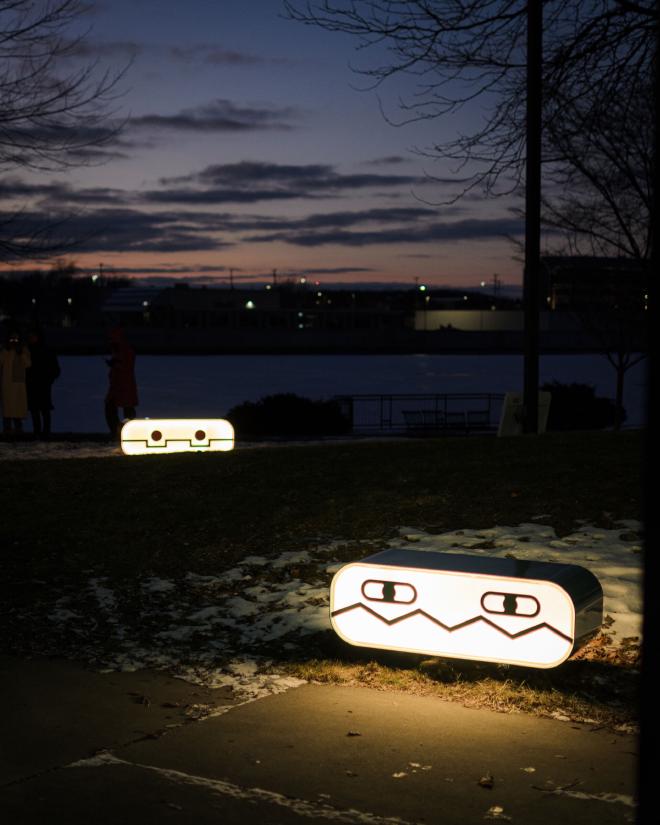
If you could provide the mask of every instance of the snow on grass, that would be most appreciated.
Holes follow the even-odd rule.
[[[62,441],[7,441],[0,442],[0,461],[7,460],[77,459],[84,458],[105,458],[123,455],[120,446],[113,442],[82,441],[78,442]]]
[[[574,564],[587,568],[599,579],[604,593],[604,613],[608,635],[615,637],[614,644],[635,637],[642,638],[642,555],[640,523],[627,519],[612,529],[597,528],[584,524],[576,531],[559,539],[551,526],[534,523],[524,523],[514,527],[498,527],[482,530],[460,530],[433,535],[409,528],[401,528],[401,540],[393,542],[392,546],[402,548],[413,546],[417,550],[472,554],[486,556],[513,557],[521,560],[555,562]]]
[[[43,613],[55,641],[45,633],[44,644],[52,650],[90,661],[105,671],[149,668],[164,669],[190,681],[213,687],[231,687],[237,701],[249,701],[303,683],[297,679],[270,672],[273,659],[305,653],[310,635],[329,630],[329,585],[333,574],[344,564],[346,549],[339,541],[302,552],[285,551],[274,557],[248,556],[233,568],[209,576],[192,573],[172,580],[151,576],[136,582],[110,583],[106,579],[90,578],[85,594],[55,592]],[[382,547],[509,557],[528,560],[576,563],[590,569],[603,585],[605,625],[599,649],[639,643],[642,622],[640,524],[628,521],[613,529],[595,528],[583,523],[575,532],[559,540],[551,526],[530,522],[513,527],[499,526],[482,530],[463,529],[435,535],[411,528],[401,528],[399,536]],[[29,622],[34,616],[21,617]]]
[[[125,457],[118,443],[107,441],[37,441],[21,440],[13,441],[0,441],[0,461],[19,460],[67,459],[94,458],[115,458],[119,457],[123,460],[134,460],[130,457]],[[278,441],[238,442],[234,445],[236,450],[261,449],[273,447],[304,447],[331,444],[355,444],[356,438],[328,437],[324,438]],[[360,436],[360,442],[385,443],[410,440],[404,436]]]

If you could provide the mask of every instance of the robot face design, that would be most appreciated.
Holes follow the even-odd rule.
[[[570,655],[574,647],[575,625],[575,606],[569,594],[560,586],[550,581],[451,570],[429,569],[361,562],[345,565],[334,577],[331,587],[330,609],[332,626],[341,638],[354,645],[419,653],[440,656],[546,668],[557,666]]]
[[[159,454],[181,452],[230,451],[234,446],[234,431],[232,425],[224,419],[132,419],[123,424],[121,431],[121,447],[124,454],[129,455]]]

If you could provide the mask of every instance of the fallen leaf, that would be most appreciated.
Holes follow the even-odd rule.
[[[537,770],[535,768],[530,766],[531,767],[527,767],[520,769],[527,773],[533,773]]]
[[[504,813],[504,809],[500,806],[495,805],[488,809],[488,810],[484,817],[485,819],[494,820],[503,820],[510,821],[512,818]]]
[[[399,771],[401,772],[396,772],[392,774],[392,777],[397,779],[400,778],[407,776],[407,773],[403,771]]]
[[[363,735],[358,731],[350,730],[345,734],[349,737],[355,737]]]
[[[494,777],[488,773],[487,773],[479,779],[477,784],[485,788],[492,788],[494,785]]]

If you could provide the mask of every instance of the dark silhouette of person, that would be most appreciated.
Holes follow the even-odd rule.
[[[133,349],[127,341],[121,328],[115,327],[109,332],[111,357],[105,361],[109,367],[109,386],[105,401],[105,413],[106,421],[112,437],[117,438],[119,434],[119,426],[120,422],[118,410],[122,407],[125,419],[135,418],[136,413],[135,408],[138,404],[138,398],[135,374],[135,354]]]
[[[2,405],[3,431],[7,433],[21,433],[23,428],[22,420],[27,417],[28,410],[26,388],[26,371],[31,363],[29,349],[21,342],[20,333],[13,328],[8,335],[6,344],[0,351],[0,400]]]
[[[26,371],[27,404],[31,415],[34,435],[39,438],[48,439],[51,434],[51,412],[53,408],[52,399],[52,385],[60,374],[60,368],[57,357],[53,351],[47,346],[41,331],[35,328],[28,335],[28,344],[31,360],[31,365]]]

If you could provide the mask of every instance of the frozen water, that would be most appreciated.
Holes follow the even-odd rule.
[[[499,393],[522,390],[523,358],[519,355],[420,355],[315,355],[137,356],[136,371],[140,400],[137,413],[141,417],[222,417],[235,405],[276,393],[291,392],[312,398],[327,398],[340,394]],[[62,374],[53,387],[55,432],[105,432],[103,403],[107,386],[107,367],[102,356],[60,356]],[[580,382],[593,385],[598,396],[614,397],[616,374],[603,355],[582,355],[547,355],[540,358],[540,381]],[[639,427],[644,423],[644,395],[646,383],[646,367],[643,361],[626,374],[624,405],[628,413],[627,426]]]

